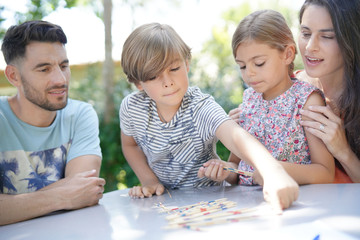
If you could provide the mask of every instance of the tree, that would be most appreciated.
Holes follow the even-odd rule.
[[[6,7],[2,6],[0,8],[0,39],[2,39],[5,33],[5,29],[1,28],[2,23],[5,21],[5,18],[2,17],[2,14],[5,8]]]
[[[114,77],[114,65],[112,55],[112,36],[111,32],[112,22],[112,0],[103,0],[104,11],[103,12],[103,20],[105,28],[105,61],[103,67],[103,79],[106,95],[105,94],[104,121],[106,124],[112,121],[115,111],[115,106],[113,97]]]
[[[15,20],[17,24],[30,20],[41,20],[55,10],[62,7],[69,8],[81,5],[91,5],[93,8],[96,15],[101,18],[104,24],[105,30],[105,61],[103,65],[103,83],[105,92],[104,111],[104,122],[109,123],[114,116],[115,106],[113,98],[114,72],[114,66],[112,55],[112,36],[111,32],[112,20],[112,0],[103,0],[103,11],[99,10],[98,1],[94,0],[64,0],[66,1],[59,0],[30,0],[27,5],[28,11],[24,13],[16,12],[15,14]],[[1,13],[4,11],[5,7],[0,7],[0,26],[5,19],[1,17]],[[0,27],[0,38],[2,38],[6,30]]]

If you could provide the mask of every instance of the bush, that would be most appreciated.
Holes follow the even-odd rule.
[[[106,180],[105,191],[106,192],[129,187],[139,184],[139,181],[124,157],[122,151],[120,139],[120,124],[117,112],[119,109],[114,109],[115,114],[113,118],[110,122],[105,124],[103,118],[104,100],[105,92],[101,90],[103,89],[101,79],[102,63],[94,63],[90,64],[72,66],[72,76],[70,92],[70,97],[90,103],[93,105],[99,117],[99,132],[100,144],[103,156],[100,176]],[[131,91],[131,88],[121,71],[119,63],[115,63],[115,75],[116,83],[114,89],[114,96],[115,106],[118,107],[123,97]]]
[[[101,169],[100,176],[106,179],[105,192],[134,186],[140,184],[135,174],[127,162],[122,152],[120,137],[119,119],[114,117],[113,122],[106,124],[100,119],[100,136],[101,146],[103,157],[103,161]]]

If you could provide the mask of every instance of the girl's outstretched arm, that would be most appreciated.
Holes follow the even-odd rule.
[[[229,120],[222,123],[216,131],[216,135],[218,138],[229,150],[240,158],[256,168],[261,175],[264,181],[263,189],[264,199],[271,203],[275,211],[280,213],[283,209],[287,208],[298,198],[299,188],[298,184],[291,178],[280,164],[258,140],[245,130],[239,126],[236,122]]]

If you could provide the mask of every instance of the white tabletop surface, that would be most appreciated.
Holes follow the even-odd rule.
[[[68,240],[75,239],[97,239],[101,240],[114,239],[180,239],[184,240],[201,239],[213,239],[222,240],[221,237],[230,239],[307,239],[311,240],[316,239],[322,240],[329,239],[360,239],[360,184],[316,184],[301,186],[299,198],[294,204],[281,215],[271,215],[270,207],[263,199],[261,187],[234,186],[230,187],[212,187],[196,189],[173,190],[160,196],[143,199],[132,199],[127,196],[128,189],[110,192],[105,194],[99,205],[74,211],[61,212],[30,220],[0,227],[0,239],[8,240],[27,239],[64,239]],[[239,222],[215,225],[204,227],[201,232],[187,229],[168,230],[163,228],[167,225],[166,214],[161,212],[154,206],[160,202],[167,206],[183,206],[203,201],[217,200],[221,198],[226,198],[237,203],[236,209],[240,208],[260,206],[259,218],[244,220]]]

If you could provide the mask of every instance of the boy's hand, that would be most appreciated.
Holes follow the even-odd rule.
[[[219,182],[224,180],[229,176],[230,172],[223,169],[223,167],[227,167],[227,163],[221,160],[217,159],[212,159],[203,164],[203,167],[200,167],[198,173],[198,177],[201,178],[205,176],[206,177],[214,181],[219,181]]]
[[[162,184],[158,183],[154,183],[156,184],[153,184],[145,186],[136,186],[130,189],[128,193],[130,197],[135,198],[141,198],[148,197],[152,197],[153,194],[160,195],[164,193],[165,188]]]

